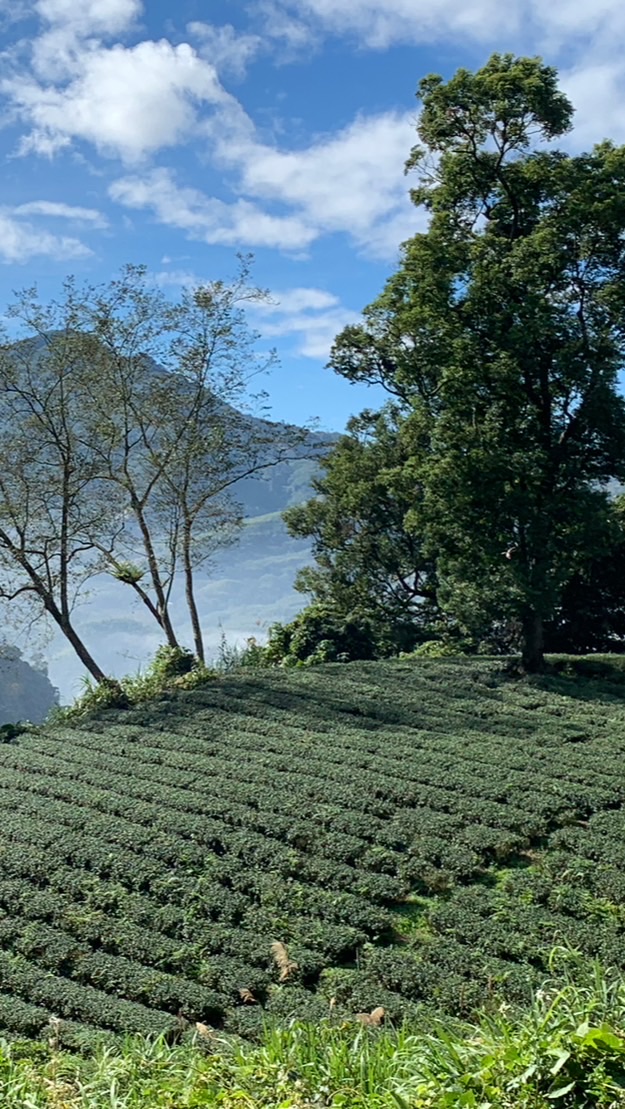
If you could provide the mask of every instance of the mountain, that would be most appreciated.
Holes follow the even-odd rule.
[[[49,712],[58,702],[58,692],[49,680],[46,667],[33,665],[24,660],[21,652],[17,647],[7,644],[0,644],[0,725],[28,720],[34,723],[40,723],[45,719]]]
[[[310,561],[309,542],[289,538],[280,515],[287,507],[308,499],[319,456],[337,440],[337,435],[311,430],[293,429],[282,423],[239,411],[218,400],[228,423],[234,420],[242,431],[241,440],[246,441],[246,432],[267,442],[267,458],[271,458],[271,444],[283,440],[284,431],[300,431],[302,440],[288,452],[293,457],[231,487],[234,499],[240,503],[246,520],[238,544],[216,553],[211,564],[196,574],[197,597],[209,658],[218,651],[223,633],[230,643],[240,643],[253,634],[261,639],[272,622],[290,620],[303,606],[306,600],[292,589],[296,571]],[[164,638],[155,622],[129,587],[105,574],[89,581],[85,600],[74,610],[74,624],[101,667],[112,676],[135,672],[149,661]],[[79,694],[84,670],[64,637],[53,626],[46,652],[52,681],[59,689],[64,702]],[[192,640],[181,583],[177,583],[173,592],[173,621],[181,642],[190,645]],[[44,358],[45,341],[28,339],[15,344],[21,362]],[[164,377],[167,371],[150,359],[150,372]],[[184,378],[177,381],[184,397]],[[17,638],[18,646],[27,646]]]

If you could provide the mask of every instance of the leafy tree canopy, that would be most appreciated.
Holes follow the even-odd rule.
[[[295,588],[312,595],[321,605],[331,605],[344,619],[365,617],[375,629],[376,650],[385,653],[413,647],[430,615],[435,596],[433,561],[425,556],[417,536],[405,528],[405,516],[414,504],[417,492],[409,466],[415,447],[410,431],[397,407],[390,406],[378,414],[366,411],[349,422],[348,430],[322,464],[322,472],[312,483],[317,495],[305,504],[290,508],[283,514],[291,535],[312,537],[316,566],[299,571]]]
[[[346,328],[334,345],[330,365],[349,380],[381,383],[398,401],[418,448],[406,463],[418,492],[404,522],[437,567],[439,604],[469,627],[478,614],[520,621],[524,663],[531,670],[543,667],[544,622],[553,616],[564,588],[589,557],[600,557],[609,550],[608,499],[601,486],[610,479],[625,477],[625,406],[616,386],[625,351],[625,148],[606,141],[575,157],[549,145],[571,128],[573,108],[558,88],[556,71],[538,59],[495,54],[479,72],[460,71],[448,82],[431,75],[420,82],[419,142],[406,164],[418,177],[411,198],[429,213],[429,227],[404,244],[401,265],[376,301],[365,310],[363,324]]]

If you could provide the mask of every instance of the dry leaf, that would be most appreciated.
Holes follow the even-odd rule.
[[[385,1011],[383,1007],[380,1006],[373,1009],[371,1013],[362,1013],[356,1014],[356,1019],[366,1026],[379,1026],[383,1023],[385,1015]]]
[[[242,1001],[247,1004],[257,1004],[257,1000],[250,989],[245,987],[239,989],[239,995]]]
[[[278,941],[271,944],[271,949],[275,963],[280,970],[279,981],[284,983],[292,974],[299,969],[298,963],[290,959],[286,945]]]
[[[195,1027],[200,1036],[205,1039],[210,1039],[214,1038],[215,1034],[214,1030],[208,1026],[200,1022],[196,1022]]]

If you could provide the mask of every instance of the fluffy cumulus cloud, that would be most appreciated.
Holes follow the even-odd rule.
[[[159,149],[173,146],[190,138],[196,132],[201,109],[223,105],[229,99],[221,85],[214,65],[187,43],[175,45],[165,38],[158,41],[146,39],[128,47],[120,41],[106,42],[131,31],[143,9],[139,0],[37,0],[34,10],[40,21],[40,33],[31,40],[27,57],[7,54],[0,89],[9,102],[13,115],[26,125],[20,152],[51,155],[80,139],[93,145],[100,153],[116,156],[129,163],[140,161]]]
[[[79,240],[73,237],[55,235],[21,218],[19,209],[0,209],[0,262],[11,264],[25,263],[37,258],[47,257],[54,260],[80,259],[88,256],[92,253],[89,248]]]
[[[136,162],[158,149],[177,144],[193,132],[196,122],[196,105],[201,102],[218,105],[225,97],[214,69],[187,44],[175,46],[163,39],[159,42],[143,41],[130,49],[118,44],[109,49],[95,47],[81,55],[78,72],[64,85],[43,84],[29,76],[6,78],[2,84],[22,117],[30,123],[30,129],[22,144],[22,150],[48,154],[68,145],[74,139],[87,140],[102,152],[116,154],[125,162]]]

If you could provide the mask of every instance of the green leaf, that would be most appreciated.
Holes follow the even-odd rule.
[[[562,1068],[568,1061],[571,1057],[571,1052],[562,1049],[557,1052],[557,1056],[555,1064],[550,1069],[550,1074],[554,1076],[558,1074]]]
[[[576,1084],[576,1080],[572,1080],[572,1081],[549,1092],[546,1096],[548,1100],[555,1100],[565,1096],[567,1094],[573,1090]]]

